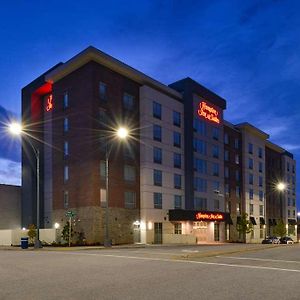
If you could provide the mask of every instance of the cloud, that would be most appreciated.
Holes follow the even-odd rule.
[[[17,185],[21,185],[21,164],[17,162],[6,159],[0,158],[0,183],[3,184]]]

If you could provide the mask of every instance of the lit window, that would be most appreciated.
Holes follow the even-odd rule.
[[[154,101],[153,102],[153,117],[156,118],[161,119],[162,108],[161,104]]]
[[[100,189],[100,205],[102,208],[106,207],[106,206],[107,202],[106,204],[107,198],[106,189]]]
[[[136,196],[135,192],[130,191],[126,191],[124,194],[125,200],[125,208],[133,209],[136,208]]]
[[[182,234],[182,224],[180,223],[175,223],[174,226],[174,234]]]
[[[162,193],[155,193],[153,194],[154,208],[158,209],[162,209]]]

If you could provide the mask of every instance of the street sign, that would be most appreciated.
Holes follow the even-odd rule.
[[[71,211],[67,211],[69,212],[66,212],[65,216],[66,214],[66,217],[72,218],[76,216],[76,212]]]

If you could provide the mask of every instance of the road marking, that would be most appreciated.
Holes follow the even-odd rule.
[[[105,254],[79,253],[70,253],[70,251],[69,254],[84,255],[91,255],[96,256],[94,255],[106,257],[121,258],[144,260],[156,261],[171,262],[185,263],[198,264],[205,265],[220,266],[238,268],[246,268],[250,269],[267,270],[278,271],[291,272],[300,273],[300,270],[294,269],[289,269],[270,267],[257,266],[245,265],[228,264],[224,263],[203,262],[203,261],[181,260],[175,259],[153,258],[146,257],[126,256],[121,255]],[[66,253],[64,252],[64,254],[68,254]]]
[[[259,258],[254,258],[238,257],[232,257],[224,255],[225,256],[216,256],[214,257],[221,258],[226,258],[240,260],[249,260],[258,261],[275,262],[279,262],[292,263],[296,263],[300,264],[300,261],[284,260],[265,259]]]
[[[182,250],[182,252],[191,253],[197,253],[200,251],[198,250],[184,250],[186,249]]]

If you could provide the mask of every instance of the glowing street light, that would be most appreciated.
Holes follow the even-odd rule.
[[[277,190],[282,191],[284,191],[286,188],[286,184],[282,182],[279,182],[276,186]]]
[[[32,148],[36,158],[36,176],[37,186],[36,205],[37,221],[36,223],[37,233],[34,247],[37,248],[42,248],[42,245],[40,239],[39,240],[40,234],[40,201],[39,197],[40,191],[40,178],[39,174],[40,170],[40,160],[39,149],[36,149],[30,141],[31,140],[27,140]],[[21,124],[16,122],[13,122],[7,126],[9,131],[12,135],[21,136],[24,132]]]
[[[105,176],[106,180],[106,195],[105,214],[105,234],[104,245],[105,247],[109,247],[111,246],[111,242],[109,236],[109,157],[110,151],[108,148],[108,138],[106,141],[106,152],[105,150],[106,156],[106,172]],[[128,129],[124,127],[119,127],[116,131],[116,135],[119,139],[120,140],[124,140],[128,137],[129,133]]]
[[[55,229],[59,229],[60,225],[59,223],[55,223],[54,226]]]

